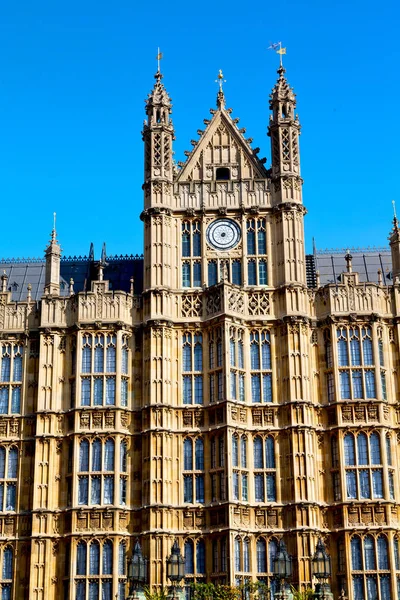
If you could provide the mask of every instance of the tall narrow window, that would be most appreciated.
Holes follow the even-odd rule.
[[[203,339],[200,333],[193,334],[188,332],[183,335],[182,344],[182,363],[183,379],[182,384],[183,404],[203,404]]]
[[[14,446],[8,447],[0,446],[0,511],[16,511],[17,487],[18,463],[18,449]]]
[[[252,403],[264,402],[267,403],[272,402],[272,373],[270,339],[270,333],[265,329],[260,331],[252,331],[250,335],[250,353],[251,381]]]
[[[197,438],[194,443],[195,452],[193,457],[193,442],[192,438],[185,438],[183,445],[184,460],[183,469],[183,494],[185,503],[190,503],[194,502],[199,503],[204,503],[205,499],[204,494],[204,443],[202,438]]]
[[[23,346],[16,342],[0,344],[0,414],[17,414],[21,412],[21,384],[23,376]]]
[[[182,224],[182,244],[181,248],[182,254],[182,287],[198,287],[202,285],[201,270],[201,262],[193,259],[201,256],[201,223],[198,221],[184,221]]]
[[[353,434],[347,433],[344,437],[344,453],[346,472],[346,476],[347,498],[352,499],[359,498],[364,499],[377,498],[384,498],[383,481],[383,471],[380,444],[380,438],[378,432],[372,432],[369,436],[361,431],[356,438],[356,444],[357,452],[355,452],[355,439]],[[389,471],[389,495],[391,498],[390,469]]]

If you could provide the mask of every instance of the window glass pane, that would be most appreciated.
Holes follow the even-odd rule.
[[[239,475],[237,472],[233,472],[232,475],[232,487],[233,499],[235,500],[239,500]]]
[[[106,377],[106,405],[115,405],[115,377]]]
[[[272,379],[271,374],[263,374],[262,378],[263,384],[263,401],[267,403],[272,402]]]
[[[121,369],[122,373],[127,375],[128,373],[129,359],[129,352],[127,347],[123,347],[122,350],[122,354]]]
[[[349,365],[347,339],[340,338],[338,341],[338,363],[340,367],[347,366]],[[347,337],[347,332],[343,334]]]
[[[100,504],[101,502],[101,480],[99,476],[92,476],[91,479],[91,504]]]
[[[95,471],[101,471],[102,469],[102,445],[100,439],[95,439],[92,445],[92,470]]]
[[[128,382],[126,379],[122,379],[121,382],[121,406],[126,407],[128,404]]]
[[[5,354],[5,348],[3,348],[3,354],[1,364],[1,371],[0,376],[1,374],[0,380],[3,382],[9,382],[10,380],[11,357],[6,355]]]
[[[358,338],[353,337],[350,342],[351,362],[352,366],[357,366],[361,365],[361,358],[360,343]]]
[[[378,596],[377,585],[376,576],[369,575],[368,574],[366,578],[367,590],[367,600],[377,600]]]
[[[383,498],[383,485],[382,470],[374,469],[372,472],[373,493],[373,497],[376,498]]]
[[[0,447],[0,477],[1,479],[5,478],[6,466],[6,451],[4,447]]]
[[[249,230],[248,228],[247,235],[247,254],[252,255],[256,254],[255,234],[255,230]]]
[[[241,466],[242,468],[246,468],[247,466],[247,438],[243,436],[241,438]]]
[[[190,376],[183,376],[183,403],[186,404],[191,404],[192,402],[192,377]]]
[[[18,454],[18,450],[14,447],[13,447],[9,449],[8,464],[8,478],[12,479],[17,477]]]
[[[352,570],[362,570],[362,563],[361,546],[361,542],[359,536],[354,536],[351,540],[351,562]]]
[[[118,560],[118,574],[121,575],[125,575],[126,565],[126,545],[122,542],[121,541],[119,545]]]
[[[274,444],[274,439],[270,436],[266,438],[265,443],[266,466],[266,468],[275,468]]]
[[[100,548],[98,542],[93,542],[90,544],[89,557],[89,575],[98,575],[100,572]]]
[[[107,471],[113,471],[114,469],[114,442],[111,438],[106,441],[105,447],[105,451],[104,470]]]
[[[248,478],[247,474],[242,474],[242,501],[248,501]]]
[[[13,483],[7,483],[6,509],[8,511],[14,511],[16,508],[16,485]]]
[[[354,471],[346,471],[346,486],[347,498],[350,499],[355,499],[357,496],[356,475],[356,472]]]
[[[84,472],[90,471],[89,470],[89,442],[86,440],[82,440],[80,444],[79,465],[79,471]]]
[[[113,504],[114,502],[114,477],[112,476],[105,476],[104,479],[104,503],[107,504]]]
[[[251,285],[256,285],[256,264],[254,260],[250,261],[248,261],[248,284]]]
[[[368,463],[368,445],[367,438],[366,434],[362,433],[360,433],[357,438],[358,461],[359,466],[360,465],[367,465]]]
[[[267,499],[267,501],[271,502],[272,501],[276,501],[276,484],[275,473],[267,473],[266,476]]]
[[[390,600],[391,598],[390,579],[389,575],[381,575],[380,578],[380,583],[381,599],[384,600]]]
[[[86,377],[81,379],[81,405],[84,406],[89,406],[91,398],[90,399],[91,393],[91,379]]]
[[[251,384],[252,402],[255,403],[261,402],[260,378],[260,375],[256,374],[252,374],[251,377]]]
[[[103,403],[103,378],[101,377],[95,377],[94,380],[94,405],[102,405]]]
[[[197,371],[202,371],[203,366],[202,359],[202,336],[200,335],[196,335],[195,337],[194,354],[194,370]]]
[[[193,500],[193,489],[192,476],[185,475],[184,478],[184,501],[185,503],[194,501]]]
[[[204,574],[206,573],[205,566],[205,545],[203,540],[201,540],[197,543],[196,550],[196,572],[199,574]]]
[[[185,574],[193,574],[194,572],[194,563],[193,542],[190,540],[185,542],[184,548],[185,570]]]
[[[202,286],[201,275],[201,263],[199,262],[194,262],[193,265],[193,286],[198,287]]]
[[[14,355],[13,366],[13,381],[17,382],[22,381],[22,356],[18,355]]]
[[[258,264],[259,270],[259,285],[267,285],[267,266],[266,261],[262,260],[259,260],[259,266]]]
[[[261,539],[257,541],[256,549],[257,563],[257,572],[259,573],[263,573],[267,572],[266,559],[266,544],[265,540]]]
[[[0,387],[0,414],[7,414],[8,412],[8,394],[9,392],[8,387]]]
[[[204,447],[203,440],[199,438],[196,440],[195,447],[195,469],[198,470],[203,470],[204,468]]]
[[[107,540],[103,545],[102,574],[108,575],[112,574],[113,552],[113,546],[111,541]]]
[[[208,264],[208,285],[211,286],[216,284],[217,282],[217,263],[214,261],[210,261]]]
[[[360,493],[360,497],[366,499],[371,498],[370,481],[369,475],[369,471],[362,469],[364,470],[359,470],[359,479]]]
[[[204,503],[204,476],[202,475],[196,475],[196,502],[203,503]]]
[[[255,501],[258,502],[264,502],[264,475],[262,474],[255,474],[254,476],[255,490]]]
[[[258,469],[259,468],[263,468],[263,453],[262,440],[259,436],[254,439],[253,447],[254,451],[254,468]]]
[[[14,386],[13,385],[11,395],[12,393],[11,404],[11,413],[14,414],[20,413],[20,405],[21,391],[21,387],[19,386]]]
[[[238,443],[238,439],[236,435],[232,435],[232,464],[234,467],[238,467],[239,465]]]
[[[374,371],[367,370],[365,373],[366,396],[368,398],[376,398],[375,374]]]
[[[376,465],[382,464],[381,458],[380,447],[380,441],[379,434],[375,432],[373,432],[370,437],[371,464]],[[388,464],[390,464],[389,461]]]
[[[185,287],[190,287],[190,263],[186,262],[185,261],[182,265],[182,286]]]
[[[201,235],[199,229],[200,226],[199,223],[194,223],[196,224],[193,224],[194,231],[193,236],[193,257],[197,257],[201,256]]]
[[[192,470],[193,466],[193,452],[192,448],[193,448],[192,440],[188,438],[184,441],[184,470]]]
[[[3,560],[2,579],[4,580],[8,580],[12,579],[13,573],[13,552],[12,548],[8,547],[6,547],[3,552]]]
[[[96,346],[95,349],[94,370],[94,372],[103,372],[104,370],[104,348],[101,346]]]
[[[363,586],[363,578],[360,576],[353,576],[353,596],[354,600],[365,600]]]
[[[341,398],[344,399],[349,399],[350,397],[350,384],[349,375],[348,371],[341,371],[339,374],[340,382],[340,386]]]
[[[362,379],[362,375],[361,371],[352,371],[352,375],[353,391],[354,398],[358,399],[363,397]]]
[[[114,346],[110,346],[107,348],[106,359],[106,371],[112,373],[116,371],[116,350]]]
[[[266,232],[262,230],[260,230],[260,224],[259,222],[258,239],[258,254],[266,254]]]
[[[241,285],[242,283],[242,273],[241,262],[238,260],[234,260],[232,263],[232,283],[236,285]]]
[[[88,478],[89,477],[85,476],[79,478],[78,493],[78,504],[81,505],[87,505],[88,503]]]
[[[363,351],[364,365],[373,365],[373,355],[372,344],[372,340],[368,338],[367,338],[363,340]]]
[[[83,542],[79,542],[77,548],[77,575],[86,575],[86,543]]]
[[[183,233],[182,236],[182,256],[184,257],[188,257],[191,255],[190,244],[190,234],[188,229],[189,225],[189,224],[185,223],[187,224],[182,224]]]
[[[346,434],[344,437],[344,443],[345,465],[347,466],[351,466],[355,465],[355,455],[354,436],[351,434]]]
[[[378,570],[389,570],[388,545],[387,540],[385,536],[381,535],[377,539],[378,559]]]

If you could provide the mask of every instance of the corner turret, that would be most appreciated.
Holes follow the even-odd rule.
[[[54,224],[49,244],[45,251],[45,258],[46,264],[44,293],[47,295],[60,295],[60,272],[61,248],[58,242],[55,225],[55,212],[54,214]]]

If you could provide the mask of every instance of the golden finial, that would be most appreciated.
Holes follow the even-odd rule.
[[[223,73],[221,68],[218,73],[217,81],[216,79],[215,82],[219,84],[220,92],[224,91],[223,90],[223,83],[227,82],[225,81]]]
[[[392,200],[393,211],[394,213],[394,218],[397,219],[396,211],[396,207],[395,200]]]
[[[286,47],[282,47],[282,42],[277,42],[275,43],[271,43],[268,49],[276,51],[280,56],[280,66],[282,69],[283,65],[282,56],[286,54]]]
[[[161,51],[160,53],[160,49],[158,46],[157,58],[156,56],[157,62],[157,72],[160,72],[160,62],[163,57],[163,55]]]

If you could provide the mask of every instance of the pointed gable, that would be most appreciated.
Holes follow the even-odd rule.
[[[219,98],[217,110],[213,110],[213,118],[207,124],[205,131],[198,131],[201,137],[197,142],[192,141],[194,147],[191,153],[187,153],[188,157],[185,163],[179,163],[181,170],[176,177],[176,182],[195,181],[201,181],[223,179],[237,180],[242,179],[264,179],[268,176],[262,160],[257,157],[258,150],[253,150],[250,145],[252,140],[246,140],[243,135],[246,130],[237,128],[238,119],[232,120],[230,114],[231,110],[224,107],[224,102]]]

